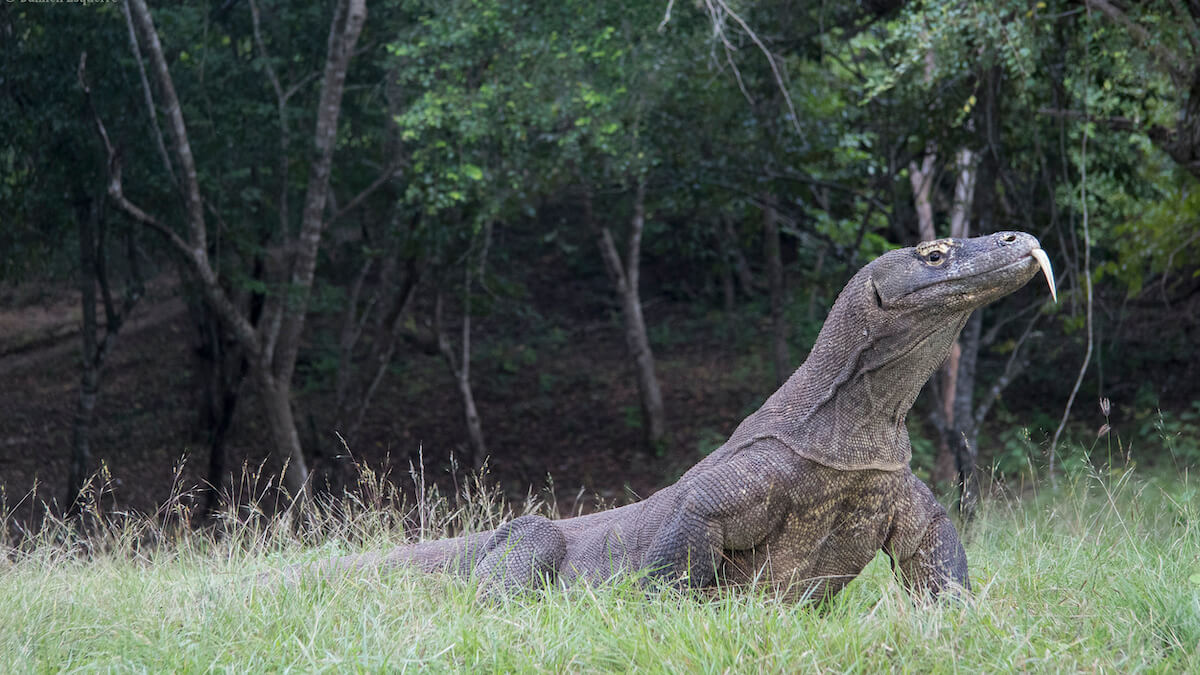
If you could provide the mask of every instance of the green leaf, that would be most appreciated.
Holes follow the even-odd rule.
[[[480,167],[472,164],[467,164],[463,166],[463,173],[469,178],[476,181],[480,181],[483,177],[483,173]]]
[[[1200,586],[1200,573],[1195,573],[1189,576],[1188,580],[1192,585]]]

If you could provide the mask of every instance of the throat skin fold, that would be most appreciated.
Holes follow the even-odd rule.
[[[863,303],[873,301],[870,287],[851,293],[856,278],[837,299],[808,358],[774,394],[736,429],[728,444],[742,449],[760,439],[775,438],[803,458],[839,470],[871,470],[898,471],[910,466],[911,446],[906,424],[907,414],[924,385],[945,359],[970,315],[969,311],[913,335],[884,334],[869,328]]]

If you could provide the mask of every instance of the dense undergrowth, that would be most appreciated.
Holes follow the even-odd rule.
[[[253,506],[226,513],[213,529],[186,528],[185,494],[154,517],[104,512],[102,480],[82,517],[70,523],[50,520],[36,533],[14,531],[5,516],[6,555],[0,559],[0,663],[7,672],[124,670],[153,672],[378,671],[386,670],[739,672],[1028,671],[1195,672],[1200,666],[1200,486],[1187,474],[1162,475],[1069,462],[1056,484],[1013,494],[995,490],[964,531],[975,594],[966,602],[915,605],[902,592],[881,555],[842,595],[818,608],[785,604],[766,590],[740,589],[705,595],[645,593],[635,584],[543,590],[519,597],[481,600],[470,582],[403,572],[306,583],[297,588],[255,585],[254,574],[288,564],[356,551],[383,549],[405,539],[491,526],[514,513],[554,510],[544,499],[506,505],[476,480],[449,497],[427,489],[417,504],[402,508],[395,493],[367,471],[356,497],[322,510],[301,528],[284,514],[266,519]]]

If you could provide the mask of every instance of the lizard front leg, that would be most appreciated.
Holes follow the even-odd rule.
[[[884,549],[892,560],[893,569],[911,595],[922,597],[935,597],[947,590],[970,592],[966,555],[958,535],[945,510],[936,500],[927,485],[910,474],[909,478],[910,490],[908,498],[902,500],[896,514],[892,533]]]
[[[653,534],[643,552],[641,567],[652,577],[678,587],[707,587],[715,582],[721,558],[725,551],[749,549],[762,541],[786,514],[787,490],[791,468],[789,451],[769,440],[746,449],[728,461],[716,465],[677,484],[680,489],[662,523]]]

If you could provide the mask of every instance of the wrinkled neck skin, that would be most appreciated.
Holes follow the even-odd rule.
[[[904,420],[923,386],[946,358],[972,310],[953,312],[899,310],[881,311],[876,305],[867,269],[856,274],[837,299],[808,358],[769,399],[737,428],[730,443],[741,448],[761,438],[776,438],[806,459],[841,470],[875,469],[893,471],[908,467],[912,451]]]

